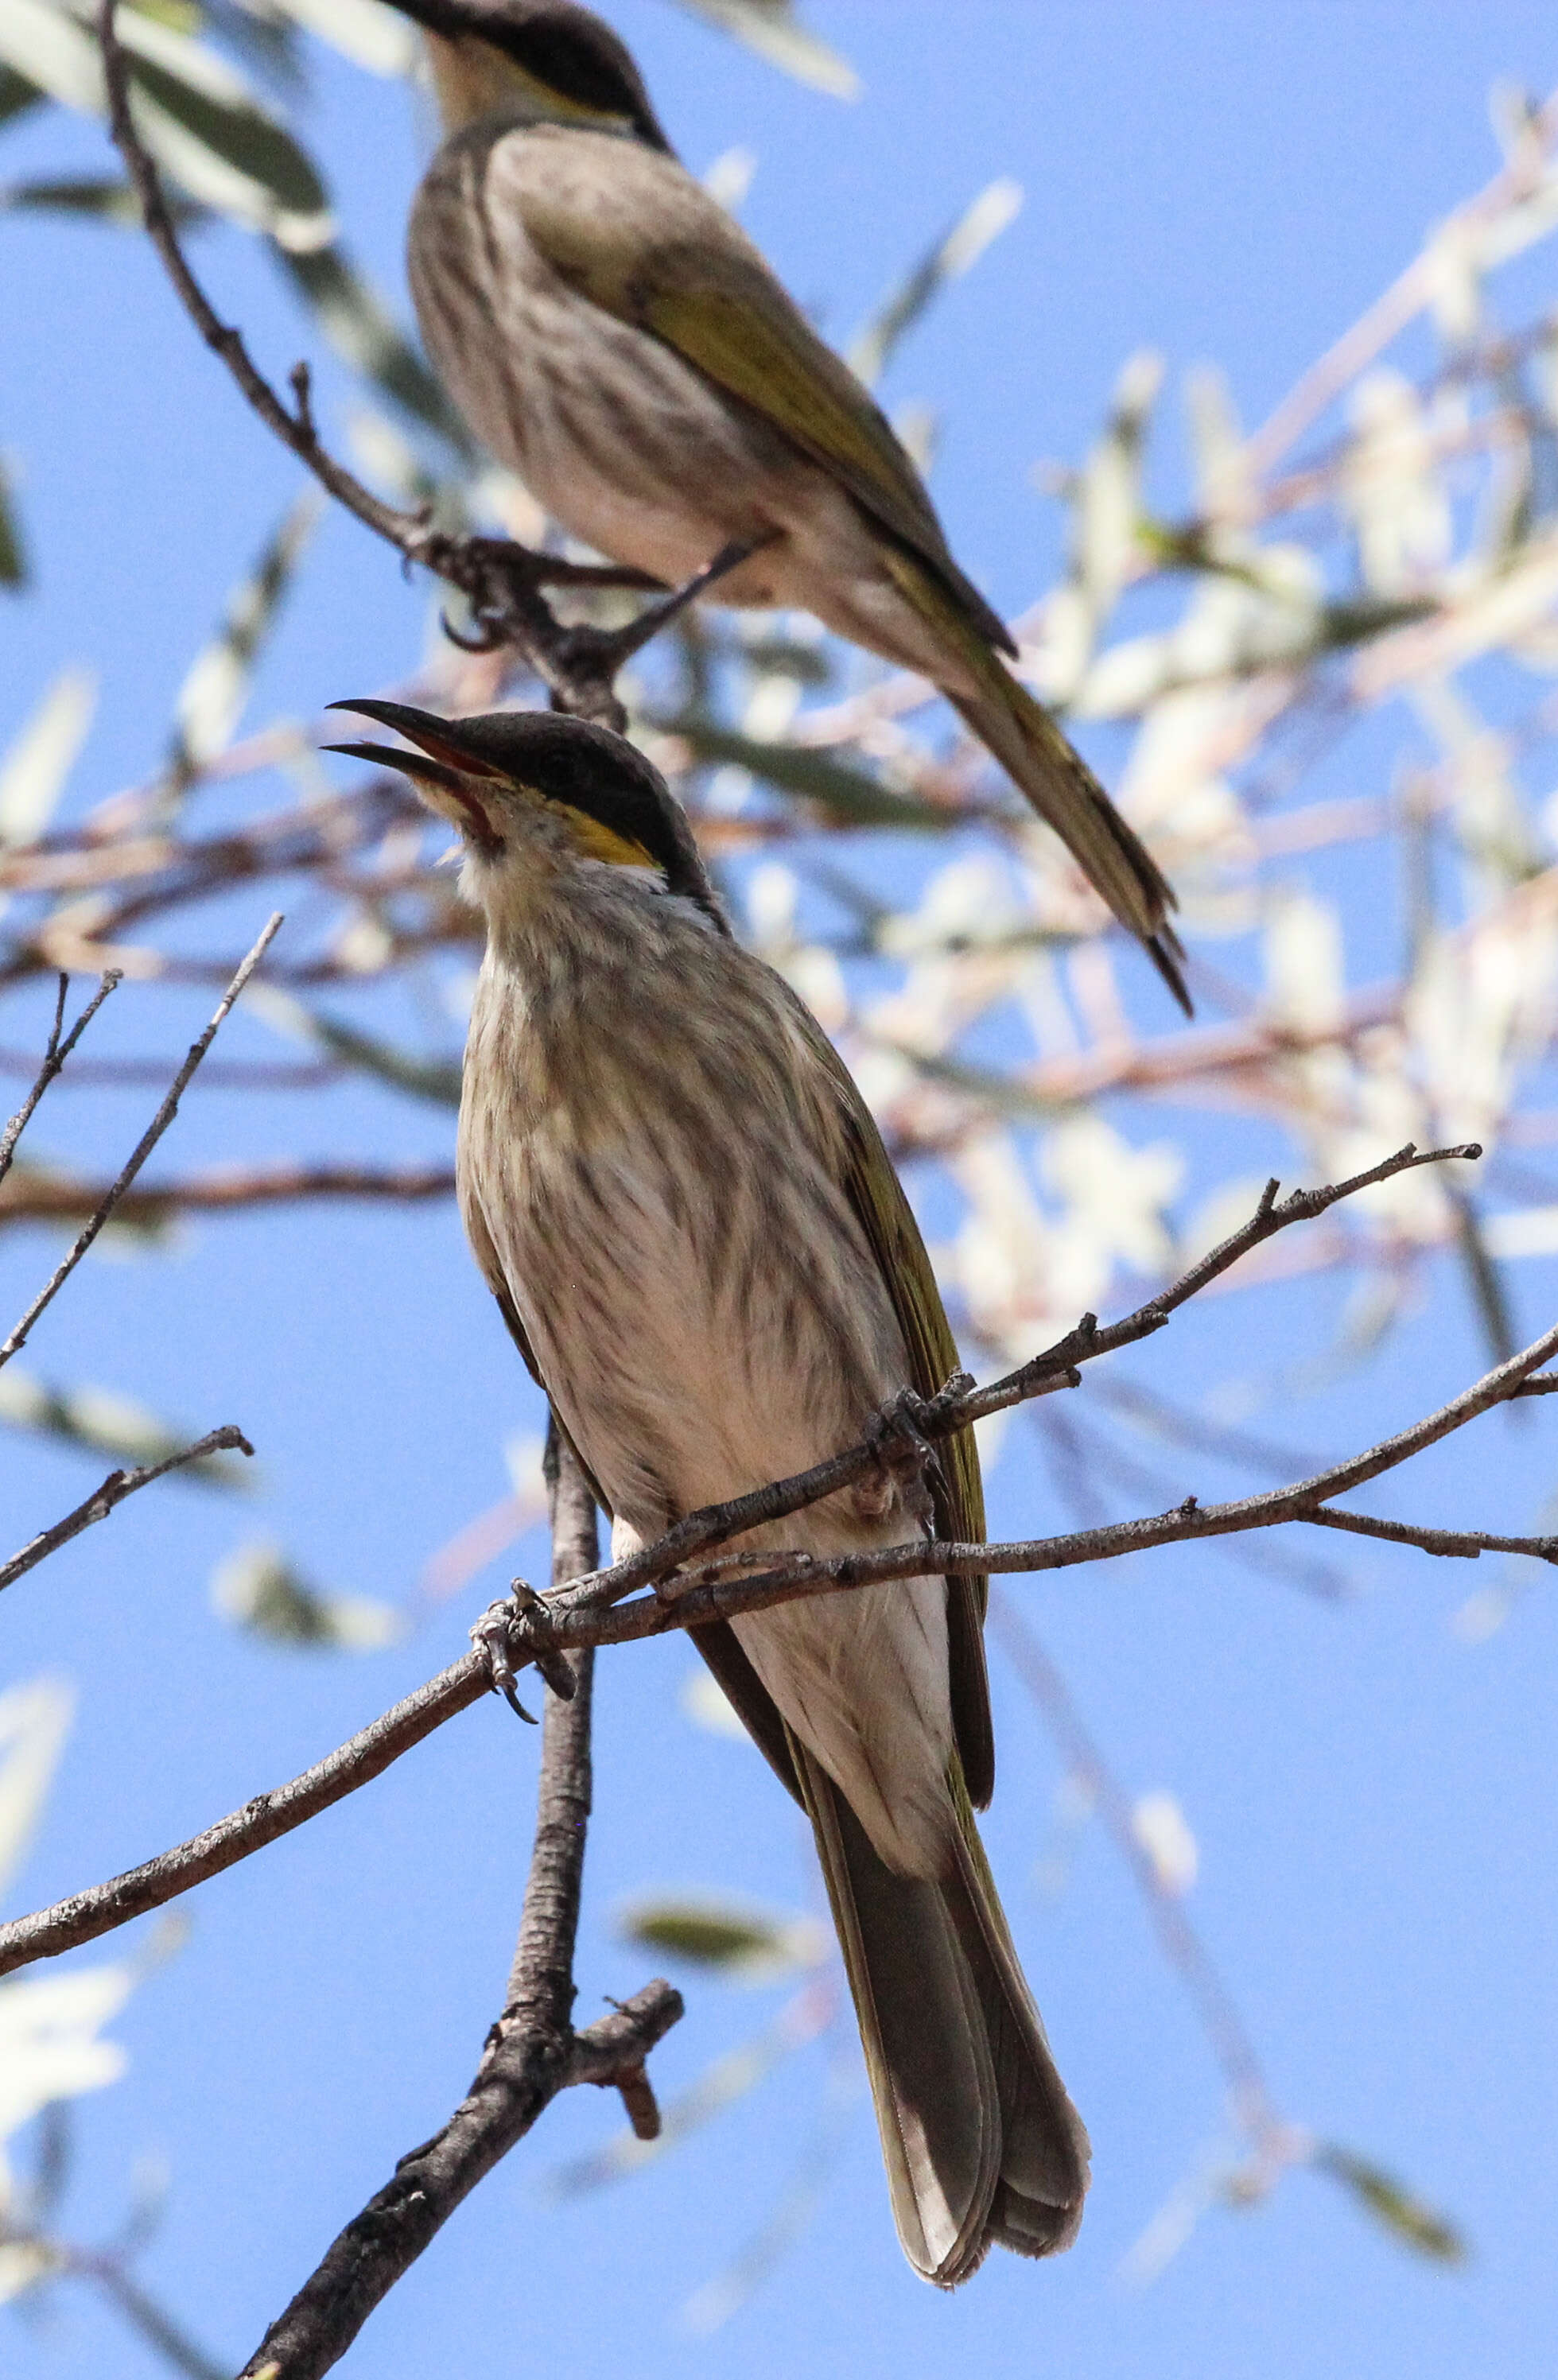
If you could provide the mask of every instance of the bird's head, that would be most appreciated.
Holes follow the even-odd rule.
[[[657,891],[689,900],[723,932],[725,922],[685,815],[653,765],[624,737],[578,718],[542,711],[509,711],[449,720],[394,702],[360,698],[331,705],[392,728],[414,748],[402,749],[370,742],[347,742],[325,747],[397,770],[408,778],[426,807],[458,828],[468,864],[464,883],[492,920],[554,896],[580,868],[634,869]]]
[[[630,53],[616,34],[589,9],[570,0],[395,0],[398,9],[423,26],[442,119],[450,133],[477,118],[505,109],[520,110],[532,120],[624,133],[666,153],[671,150]]]

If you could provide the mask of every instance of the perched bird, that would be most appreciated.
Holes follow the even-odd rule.
[[[458,1135],[458,1196],[471,1246],[517,1346],[610,1513],[618,1554],[652,1539],[683,1514],[807,1467],[859,1439],[898,1391],[935,1392],[957,1359],[923,1243],[871,1117],[823,1031],[781,977],[734,941],[683,814],[648,759],[609,731],[572,718],[522,711],[446,721],[390,701],[339,704],[397,730],[414,750],[352,742],[333,747],[397,768],[462,837],[462,891],[485,917],[486,945],[469,1026]],[[946,2288],[969,2276],[992,2241],[1037,2256],[1070,2242],[1088,2181],[1088,2139],[1053,2065],[973,1823],[994,1781],[982,1632],[984,1582],[957,1576],[895,1583],[791,1603],[692,1631],[694,1641],[760,1747],[810,1817],[859,2021],[899,2236],[916,2270]],[[930,1526],[965,1542],[983,1538],[982,1495],[972,1434],[962,1434],[929,1474],[904,1463],[734,1544],[830,1553],[903,1542]]]
[[[805,608],[843,636],[934,682],[1066,845],[1120,922],[1141,940],[1187,1009],[1167,880],[1056,723],[1004,666],[1016,648],[1004,625],[956,565],[916,468],[863,385],[819,337],[737,225],[676,160],[626,46],[595,15],[567,0],[396,0],[423,28],[446,138],[420,187],[410,220],[408,266],[416,309],[432,361],[471,429],[566,528],[604,554],[674,585],[689,580],[731,544],[750,550],[718,583],[717,601]]]

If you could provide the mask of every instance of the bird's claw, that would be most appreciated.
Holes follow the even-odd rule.
[[[492,1603],[469,1632],[474,1645],[486,1659],[492,1690],[502,1694],[519,1718],[533,1725],[537,1721],[519,1701],[516,1688],[518,1666],[533,1665],[553,1692],[562,1700],[571,1700],[577,1688],[573,1671],[564,1653],[546,1642],[552,1620],[546,1601],[521,1578],[513,1581],[509,1597]]]
[[[865,1434],[875,1459],[877,1477],[862,1479],[856,1488],[856,1500],[876,1516],[886,1512],[899,1498],[911,1506],[923,1499],[923,1481],[944,1485],[939,1450],[924,1426],[934,1405],[906,1385],[874,1414]]]

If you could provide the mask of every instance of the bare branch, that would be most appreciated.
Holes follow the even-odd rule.
[[[91,1245],[176,1113],[180,1098],[251,975],[283,922],[280,911],[274,914],[234,976],[209,1025],[190,1049],[164,1099],[140,1142],[62,1262],[0,1348],[1,1366],[23,1346],[32,1327]]]
[[[261,1207],[337,1198],[413,1203],[454,1195],[454,1170],[442,1165],[376,1166],[326,1161],[311,1164],[286,1160],[257,1166],[223,1167],[142,1187],[116,1201],[118,1218],[123,1224],[153,1224],[186,1213],[240,1211]],[[98,1184],[46,1177],[20,1179],[0,1196],[0,1222],[69,1220],[97,1211],[107,1193]]]
[[[99,1008],[122,979],[121,970],[104,972],[97,990],[61,1044],[60,1036],[68,985],[68,975],[60,973],[55,1015],[43,1060],[26,1099],[0,1135],[0,1184],[10,1171],[17,1144],[46,1090],[55,1080]]]
[[[541,593],[548,584],[655,589],[661,582],[627,565],[570,564],[501,539],[452,536],[433,529],[427,513],[409,513],[387,504],[330,455],[317,435],[308,364],[293,367],[291,407],[256,365],[239,331],[221,320],[187,260],[152,159],[140,138],[132,113],[128,63],[116,33],[116,0],[100,0],[98,25],[113,135],[139,198],[146,229],[188,314],[206,345],[222,359],[251,409],[345,509],[411,563],[426,566],[465,593],[471,604],[477,634],[453,639],[479,651],[512,643],[568,710],[623,728],[627,718],[611,687],[624,662],[712,581],[748,557],[751,546],[725,548],[688,585],[651,607],[627,628],[613,632],[559,623]]]
[[[1407,1430],[1301,1481],[1235,1501],[1202,1507],[1193,1496],[1173,1511],[1050,1538],[990,1545],[923,1540],[832,1559],[798,1554],[724,1557],[700,1571],[685,1568],[687,1554],[819,1500],[882,1459],[873,1439],[789,1481],[689,1516],[638,1556],[538,1598],[527,1590],[506,1621],[505,1647],[514,1668],[582,1646],[631,1642],[816,1595],[918,1575],[1048,1572],[1169,1544],[1306,1521],[1386,1536],[1438,1552],[1515,1551],[1551,1560],[1558,1547],[1550,1537],[1474,1537],[1335,1514],[1329,1500],[1394,1468],[1513,1395],[1558,1349],[1558,1326]],[[416,1742],[479,1698],[493,1683],[492,1656],[486,1648],[456,1663],[291,1783],[257,1798],[194,1839],[100,1886],[0,1929],[0,1974],[113,1930],[256,1852],[370,1780]],[[1089,1317],[1074,1334],[992,1389],[968,1392],[963,1375],[916,1414],[916,1425],[933,1437],[960,1427],[977,1412],[1034,1397],[1075,1379],[1077,1364],[1163,1326],[1166,1305],[1177,1304],[1285,1222],[1321,1212],[1355,1190],[1426,1160],[1408,1148],[1351,1181],[1276,1203],[1272,1184],[1250,1222],[1150,1305],[1104,1330]],[[669,1582],[669,1588],[623,1600],[634,1588]]]
[[[492,2030],[475,2081],[464,2102],[436,2135],[399,2162],[394,2178],[338,2237],[317,2269],[265,2337],[239,2380],[316,2380],[344,2354],[374,2308],[415,2261],[464,2197],[533,2124],[560,2089],[582,2082],[618,2086],[640,2109],[649,2091],[643,2063],[651,2047],[682,2012],[681,1997],[659,1978],[579,2036],[572,2032],[573,1959],[591,1787],[590,1744],[592,1651],[587,1645],[571,1654],[572,1692],[547,1701],[535,1839],[517,1944],[503,2014]],[[579,1469],[554,1427],[549,1448],[555,1585],[592,1568],[597,1553],[595,1508]]]
[[[1481,1156],[1476,1143],[1423,1153],[1409,1144],[1369,1170],[1341,1183],[1276,1199],[1277,1181],[1270,1180],[1251,1220],[1161,1293],[1118,1322],[1102,1328],[1088,1314],[1072,1332],[1001,1379],[980,1389],[961,1374],[914,1414],[915,1429],[921,1437],[940,1440],[984,1416],[1078,1383],[1080,1365],[1143,1340],[1165,1326],[1171,1313],[1265,1241],[1296,1222],[1310,1220],[1358,1192],[1425,1165]],[[870,1439],[807,1471],[686,1518],[652,1544],[568,1592],[568,1612],[614,1603],[635,1588],[663,1578],[704,1550],[730,1537],[807,1508],[867,1474],[881,1462],[878,1445]]]
[[[87,1528],[104,1518],[128,1497],[170,1473],[220,1451],[237,1451],[251,1457],[255,1450],[238,1427],[229,1425],[216,1428],[193,1444],[149,1466],[111,1472],[92,1496],[41,1534],[0,1567],[0,1590],[5,1588]]]
[[[0,1974],[103,1935],[164,1904],[269,1844],[368,1782],[424,1737],[490,1692],[490,1670],[484,1658],[473,1652],[423,1685],[323,1760],[281,1788],[259,1795],[196,1837],[132,1870],[0,1930]]]

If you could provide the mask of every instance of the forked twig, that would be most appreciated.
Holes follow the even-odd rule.
[[[579,1646],[623,1643],[865,1584],[922,1575],[1048,1572],[1088,1564],[1162,1545],[1299,1522],[1364,1530],[1440,1553],[1475,1554],[1491,1547],[1558,1560],[1558,1538],[1484,1536],[1339,1515],[1328,1500],[1384,1474],[1509,1398],[1558,1351],[1558,1326],[1439,1409],[1378,1445],[1298,1482],[1233,1502],[1202,1507],[1192,1495],[1172,1511],[1056,1537],[991,1545],[920,1541],[832,1559],[775,1553],[755,1571],[713,1562],[706,1577],[684,1566],[688,1546],[703,1550],[754,1525],[754,1518],[795,1512],[881,1461],[872,1439],[793,1480],[693,1515],[632,1560],[515,1606],[506,1638],[513,1667]],[[291,1783],[251,1801],[196,1838],[112,1880],[0,1929],[0,1974],[110,1931],[232,1865],[369,1781],[410,1746],[483,1695],[493,1682],[490,1655],[469,1654]],[[1342,1196],[1426,1160],[1408,1148],[1351,1181],[1278,1204],[1269,1189],[1250,1222],[1153,1303],[1105,1330],[1092,1320],[990,1390],[951,1388],[923,1410],[930,1436],[965,1426],[973,1412],[1031,1398],[1075,1379],[1078,1364],[1162,1327],[1173,1307],[1284,1223],[1321,1212]]]
[[[62,1042],[60,1037],[69,978],[63,971],[59,978],[55,1015],[43,1059],[26,1099],[0,1135],[0,1183],[4,1182],[12,1166],[17,1144],[46,1090],[57,1076],[95,1014],[122,979],[122,970],[111,968],[102,976],[98,988]]]
[[[282,912],[273,916],[237,969],[205,1030],[191,1047],[150,1125],[67,1255],[0,1348],[1,1366],[24,1345],[30,1330],[89,1250],[135,1179],[144,1162],[176,1114],[181,1096],[282,923]]]
[[[120,1468],[111,1472],[91,1497],[29,1543],[0,1568],[0,1590],[6,1587],[89,1527],[106,1517],[127,1498],[171,1473],[221,1451],[236,1451],[251,1457],[255,1450],[237,1425],[220,1427],[192,1444],[152,1464],[129,1470]]]

